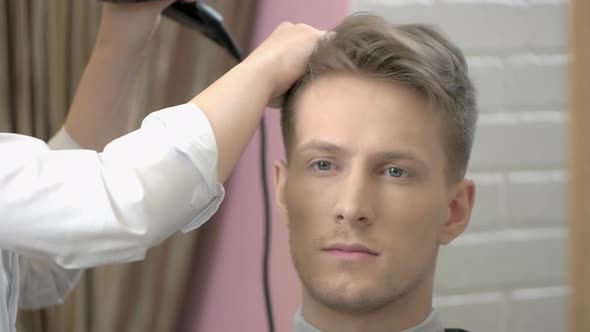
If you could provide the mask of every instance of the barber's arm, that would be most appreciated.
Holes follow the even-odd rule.
[[[67,117],[64,129],[79,145],[86,149],[102,151],[106,144],[132,130],[139,116],[131,111],[136,100],[136,84],[139,77],[139,71],[147,55],[147,46],[159,23],[161,11],[174,1],[171,0],[162,0],[138,3],[103,3],[100,28],[93,53],[81,79]]]
[[[67,126],[69,130],[63,128],[47,143],[51,150],[73,149],[89,149],[101,151],[108,142],[129,132],[138,116],[133,113],[134,87],[138,74],[138,70],[145,57],[145,50],[150,38],[157,26],[161,9],[168,5],[170,1],[162,1],[158,3],[147,3],[128,5],[116,5],[106,4],[103,8],[100,29],[93,53],[79,84],[74,100],[70,108]],[[62,303],[66,296],[75,286],[83,270],[79,269],[67,269],[44,257],[33,257],[26,255],[19,255],[20,278],[19,308],[34,309]]]
[[[144,121],[141,128],[108,144],[102,153],[89,150],[51,151],[44,142],[17,135],[0,134],[0,156],[7,156],[0,171],[0,211],[4,211],[0,223],[0,247],[23,254],[50,259],[67,268],[77,268],[142,259],[146,251],[178,230],[189,231],[201,225],[215,212],[223,197],[222,182],[226,179],[252,136],[270,98],[282,94],[303,71],[320,32],[307,26],[283,24],[249,57],[189,103],[150,114]]]

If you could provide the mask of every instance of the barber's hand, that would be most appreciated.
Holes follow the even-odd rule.
[[[304,74],[309,58],[314,49],[316,42],[326,33],[304,24],[295,24],[284,22],[278,26],[262,44],[252,52],[244,62],[249,63],[254,62],[261,67],[260,75],[269,80],[272,88],[272,98],[269,104],[270,107],[278,108],[282,106],[283,98],[284,94],[298,78]]]

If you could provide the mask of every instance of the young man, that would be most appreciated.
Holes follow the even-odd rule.
[[[467,226],[474,201],[475,184],[464,177],[472,144],[477,116],[473,86],[467,74],[467,66],[460,50],[431,27],[423,25],[392,26],[380,18],[368,15],[355,15],[345,20],[330,38],[319,42],[311,57],[307,72],[296,82],[286,100],[281,121],[287,161],[275,163],[276,200],[281,214],[288,225],[292,258],[303,285],[302,306],[295,318],[294,331],[383,332],[387,331],[438,332],[443,330],[437,311],[432,308],[433,281],[438,248],[449,243],[463,232]]]

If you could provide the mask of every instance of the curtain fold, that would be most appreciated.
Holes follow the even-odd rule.
[[[16,1],[0,0],[0,118],[0,131],[21,133],[46,140],[62,126],[77,85],[90,56],[98,30],[101,4],[95,0],[20,0]],[[128,264],[105,266],[87,270],[64,304],[34,311],[19,311],[18,331],[33,332],[173,331],[180,317],[199,235],[198,230],[187,234],[177,234],[148,252],[145,260]],[[160,28],[152,42],[150,55],[142,69],[133,107],[138,116],[137,125],[151,111],[186,102],[233,66],[235,62],[222,50],[196,32],[182,27],[164,18]],[[218,0],[206,2],[224,15],[225,22],[244,50],[249,40],[256,0]]]

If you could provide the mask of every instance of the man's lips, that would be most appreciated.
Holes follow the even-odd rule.
[[[360,259],[378,256],[380,254],[375,251],[370,249],[366,246],[361,244],[354,244],[337,243],[326,246],[323,251],[329,254],[340,258],[347,259]]]

